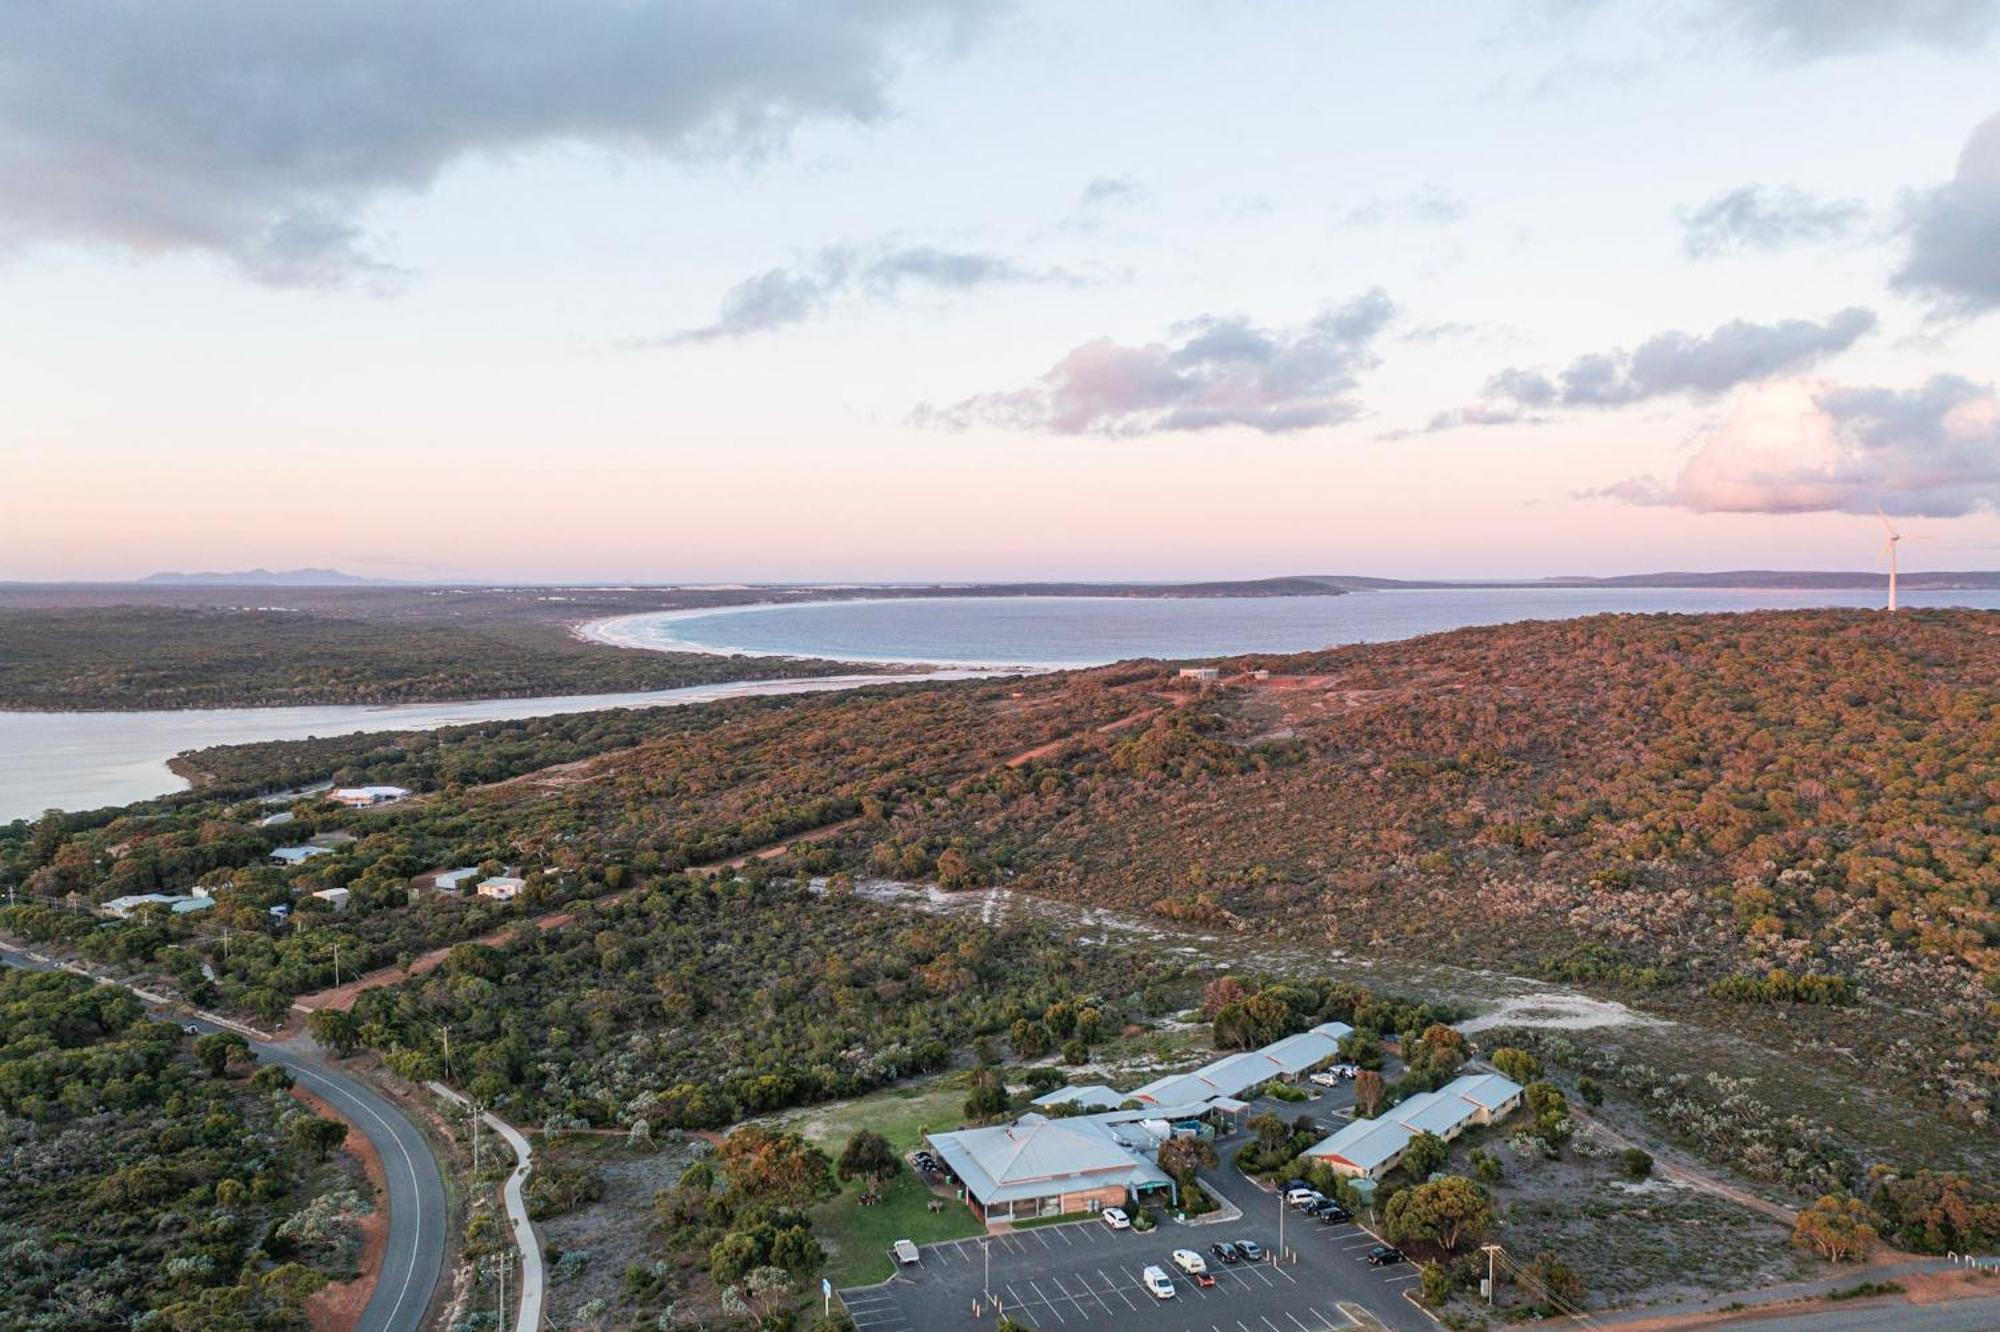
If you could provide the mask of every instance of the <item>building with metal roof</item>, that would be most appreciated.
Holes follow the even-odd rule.
[[[963,1187],[972,1211],[987,1223],[1097,1211],[1161,1192],[1173,1199],[1174,1185],[1152,1158],[1164,1136],[1139,1127],[1135,1119],[1107,1125],[1092,1115],[1058,1120],[1030,1113],[1011,1125],[926,1135],[933,1152]]]
[[[1401,1123],[1386,1119],[1354,1120],[1306,1151],[1307,1157],[1328,1163],[1337,1173],[1378,1180],[1399,1163],[1414,1134]]]
[[[1032,1099],[1031,1105],[1045,1108],[1066,1105],[1075,1105],[1087,1111],[1116,1109],[1124,1103],[1127,1095],[1102,1084],[1086,1086],[1064,1086]]]
[[[1489,1124],[1505,1117],[1519,1105],[1524,1091],[1518,1083],[1496,1073],[1462,1075],[1436,1090],[1413,1095],[1371,1120],[1355,1120],[1307,1150],[1306,1156],[1327,1162],[1338,1172],[1376,1180],[1399,1162],[1411,1138],[1424,1131],[1449,1141],[1475,1124]]]
[[[1129,1097],[1145,1103],[1166,1104],[1241,1097],[1244,1093],[1275,1079],[1292,1079],[1337,1057],[1339,1041],[1354,1030],[1346,1023],[1332,1021],[1283,1038],[1258,1050],[1231,1054],[1191,1072],[1161,1077],[1131,1092]]]
[[[1454,1096],[1471,1104],[1475,1110],[1474,1121],[1483,1124],[1503,1118],[1520,1105],[1525,1091],[1519,1083],[1498,1073],[1476,1073],[1461,1075],[1439,1089],[1439,1094]]]

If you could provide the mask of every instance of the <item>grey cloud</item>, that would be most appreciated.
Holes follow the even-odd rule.
[[[1713,197],[1683,216],[1685,249],[1690,256],[1703,259],[1735,251],[1772,251],[1796,244],[1839,239],[1851,234],[1867,214],[1862,204],[1854,200],[1822,200],[1795,188],[1746,185]]]
[[[1680,507],[1700,512],[1796,513],[1837,511],[1864,514],[1875,510],[1940,517],[2000,511],[2000,400],[1992,388],[1955,375],[1940,375],[1911,390],[1871,387],[1810,389],[1798,385],[1770,395],[1771,401],[1747,404],[1705,439],[1671,483],[1648,477],[1632,478],[1585,494],[1631,503]]]
[[[257,0],[194,0],[166,5],[70,0],[0,7],[0,244],[83,242],[148,254],[189,250],[219,256],[259,282],[306,286],[395,277],[362,228],[367,206],[386,195],[425,191],[453,163],[562,143],[687,160],[752,155],[773,150],[799,122],[820,117],[869,124],[889,114],[886,92],[902,52],[915,40],[963,38],[986,0],[879,0],[855,6],[760,0],[637,3],[632,0],[497,0],[471,7],[434,0],[361,0],[275,7]]]
[[[1909,202],[1906,229],[1908,247],[1905,260],[1892,279],[1895,287],[1930,299],[1942,314],[1975,316],[2000,307],[2000,115],[1994,115],[1975,128],[1962,153],[1953,179],[1940,187],[1914,196]]]
[[[1147,197],[1147,190],[1132,178],[1117,176],[1100,176],[1091,180],[1083,189],[1078,200],[1078,207],[1085,210],[1141,202]]]
[[[676,346],[739,338],[807,322],[841,299],[859,295],[879,300],[893,299],[909,284],[960,292],[995,284],[1052,282],[1073,283],[1078,279],[1058,270],[1030,270],[1002,256],[924,246],[877,245],[868,247],[830,246],[791,268],[775,268],[741,281],[724,296],[714,322],[630,345],[641,347]]]
[[[1995,0],[1716,0],[1712,20],[1733,27],[1755,50],[1780,61],[1799,62],[1914,45],[1955,52],[1982,47],[2000,23],[2000,3]]]
[[[1670,330],[1652,337],[1633,350],[1593,353],[1578,357],[1553,380],[1541,372],[1517,368],[1502,370],[1489,381],[1486,391],[1491,398],[1523,407],[1618,407],[1667,396],[1713,397],[1740,385],[1803,369],[1827,356],[1846,350],[1876,326],[1876,316],[1868,309],[1853,306],[1822,321],[1792,320],[1766,325],[1734,320],[1703,336]]]
[[[1377,288],[1294,329],[1268,330],[1240,317],[1203,316],[1174,327],[1170,340],[1133,347],[1102,339],[1073,348],[1033,386],[979,395],[945,408],[921,407],[912,415],[921,424],[960,429],[981,422],[1010,429],[1134,436],[1236,425],[1276,435],[1351,420],[1364,410],[1353,395],[1361,373],[1378,363],[1374,347],[1397,313],[1388,296]]]
[[[1441,225],[1462,220],[1468,213],[1467,204],[1456,195],[1435,187],[1427,187],[1402,195],[1372,199],[1354,207],[1336,218],[1336,225],[1343,227],[1367,227],[1393,223]]]

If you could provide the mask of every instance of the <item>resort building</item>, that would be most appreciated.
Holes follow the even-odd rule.
[[[1156,1165],[1157,1146],[1174,1131],[1165,1122],[1107,1123],[1097,1115],[1055,1120],[1032,1112],[1011,1125],[926,1135],[932,1151],[962,1186],[970,1210],[987,1223],[1091,1212],[1163,1195],[1169,1201],[1175,1200],[1175,1185]]]
[[[1399,1163],[1412,1138],[1425,1131],[1449,1142],[1474,1125],[1490,1124],[1510,1114],[1522,1101],[1523,1087],[1500,1074],[1464,1074],[1436,1090],[1411,1096],[1374,1119],[1355,1120],[1308,1149],[1305,1156],[1328,1163],[1337,1173],[1378,1180]]]
[[[1128,1094],[1128,1098],[1149,1105],[1171,1105],[1212,1101],[1219,1098],[1242,1098],[1246,1092],[1275,1080],[1293,1081],[1313,1069],[1336,1059],[1340,1040],[1354,1030],[1346,1023],[1332,1021],[1282,1039],[1260,1049],[1230,1055],[1191,1072],[1158,1078]]]
[[[297,866],[316,856],[333,854],[332,848],[308,845],[299,845],[275,848],[270,857],[281,864],[292,866]]]
[[[206,888],[197,888],[190,894],[175,894],[148,893],[123,896],[106,901],[100,909],[103,913],[116,919],[129,919],[146,906],[157,905],[166,907],[172,914],[183,915],[211,908],[216,904]]]

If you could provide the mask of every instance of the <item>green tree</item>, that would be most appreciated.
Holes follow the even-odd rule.
[[[1622,1151],[1621,1161],[1626,1174],[1634,1179],[1645,1179],[1651,1174],[1654,1163],[1653,1157],[1642,1149],[1635,1147]]]
[[[1010,1028],[1009,1035],[1010,1044],[1016,1057],[1025,1060],[1037,1059],[1046,1055],[1052,1047],[1053,1038],[1049,1029],[1044,1023],[1026,1018],[1015,1020]]]
[[[1530,1052],[1514,1047],[1500,1047],[1491,1054],[1490,1063],[1503,1075],[1524,1086],[1542,1077],[1542,1065],[1540,1059]]]
[[[1379,1072],[1369,1069],[1361,1069],[1354,1078],[1354,1092],[1357,1112],[1364,1118],[1373,1118],[1379,1111],[1385,1092],[1384,1080]]]
[[[351,1054],[359,1039],[360,1026],[350,1011],[332,1008],[320,1008],[313,1011],[307,1018],[307,1030],[319,1043],[333,1050],[338,1057],[344,1058]]]
[[[1005,1089],[996,1075],[990,1069],[981,1069],[973,1075],[970,1091],[963,1107],[966,1117],[975,1120],[983,1120],[1006,1111],[1010,1105]]]
[[[863,1129],[850,1136],[838,1160],[837,1172],[840,1179],[870,1178],[879,1182],[897,1174],[901,1163],[895,1150],[884,1136],[871,1130]]]
[[[329,1153],[345,1141],[349,1129],[345,1123],[300,1112],[287,1120],[285,1128],[287,1140],[295,1149],[313,1154],[314,1159],[323,1161]]]
[[[1448,1175],[1419,1184],[1394,1196],[1385,1215],[1385,1226],[1391,1239],[1400,1242],[1417,1241],[1437,1244],[1450,1254],[1463,1241],[1478,1241],[1489,1231],[1496,1217],[1487,1190],[1464,1176]]]
[[[212,1077],[224,1077],[232,1060],[249,1056],[249,1044],[245,1038],[233,1032],[219,1032],[197,1037],[193,1043],[193,1052]]]
[[[1413,1180],[1423,1181],[1442,1167],[1449,1155],[1449,1147],[1441,1137],[1426,1131],[1413,1136],[1405,1149],[1401,1162],[1403,1168]]]

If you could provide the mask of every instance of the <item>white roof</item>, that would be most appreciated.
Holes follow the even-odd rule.
[[[1328,1022],[1269,1044],[1261,1049],[1229,1055],[1188,1073],[1166,1076],[1147,1083],[1130,1094],[1131,1098],[1162,1104],[1231,1098],[1278,1076],[1293,1076],[1336,1057],[1339,1040],[1353,1030],[1343,1022]]]
[[[1386,1115],[1414,1132],[1427,1132],[1442,1136],[1454,1133],[1472,1119],[1476,1108],[1464,1099],[1437,1090],[1412,1096],[1390,1109]]]
[[[1317,1158],[1336,1157],[1364,1171],[1370,1171],[1404,1151],[1414,1135],[1409,1129],[1391,1119],[1355,1120],[1307,1150],[1306,1155]]]
[[[434,877],[434,883],[440,887],[454,887],[479,874],[478,867],[463,867],[451,870],[438,872]]]
[[[982,1203],[1045,1196],[1066,1187],[1096,1187],[1113,1183],[1137,1188],[1166,1181],[1155,1165],[1119,1142],[1112,1127],[1088,1117],[1053,1121],[1032,1113],[1012,1125],[929,1135],[931,1145],[949,1168]]]
[[[367,786],[339,788],[329,793],[332,799],[371,799],[384,800],[404,797],[410,794],[409,789],[391,785],[371,785]]]
[[[332,887],[318,890],[310,894],[312,897],[329,900],[344,900],[351,896],[350,890],[345,887]]]
[[[1523,1086],[1499,1073],[1460,1075],[1439,1089],[1439,1094],[1458,1097],[1474,1105],[1490,1111],[1523,1093]]]
[[[1061,1087],[1033,1099],[1031,1103],[1037,1106],[1052,1106],[1066,1104],[1076,1104],[1088,1109],[1115,1109],[1127,1099],[1125,1095],[1105,1085]]]
[[[519,877],[502,875],[490,877],[481,881],[476,887],[483,889],[490,887],[499,888],[513,888],[518,889],[525,886],[525,880]]]
[[[333,853],[331,848],[306,845],[278,847],[271,852],[273,858],[293,864],[301,863],[314,856]]]

